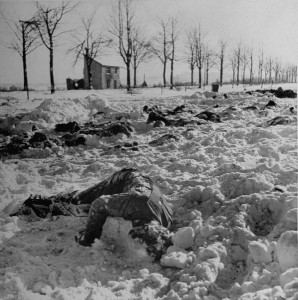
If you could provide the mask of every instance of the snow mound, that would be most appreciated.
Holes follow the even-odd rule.
[[[0,298],[5,300],[14,299],[120,299],[157,300],[280,299],[296,299],[298,291],[297,222],[297,177],[297,125],[289,107],[297,111],[296,99],[279,99],[259,93],[249,95],[235,86],[233,91],[225,94],[203,93],[195,89],[180,92],[163,90],[162,96],[159,89],[145,89],[141,95],[129,95],[120,90],[110,91],[65,91],[51,95],[32,92],[34,99],[30,103],[22,100],[19,94],[2,107],[0,125],[0,142],[4,145],[10,138],[7,133],[30,133],[33,125],[42,130],[52,130],[57,123],[95,121],[131,120],[135,130],[132,135],[101,139],[93,134],[85,134],[86,145],[68,147],[54,146],[50,149],[29,148],[21,155],[4,158],[0,161],[0,281]],[[142,244],[130,238],[131,222],[109,217],[104,228],[102,239],[96,240],[92,247],[83,247],[75,242],[74,236],[85,227],[87,218],[75,216],[61,216],[45,220],[9,217],[8,214],[31,194],[53,195],[61,192],[87,189],[123,167],[137,168],[156,182],[173,208],[174,220],[170,229],[173,245],[169,247],[159,262],[153,263]],[[206,110],[222,115],[222,122],[214,123],[207,121],[200,125],[154,127],[147,123],[142,107],[157,105],[161,111],[172,110],[182,103],[190,113],[181,113],[182,117],[194,115]],[[266,127],[261,125],[279,116],[289,116],[293,122]],[[152,147],[149,143],[164,136],[174,137]],[[271,98],[279,105],[272,109],[263,109]],[[137,145],[133,151],[124,145]],[[245,110],[250,106],[256,106],[254,110]]]

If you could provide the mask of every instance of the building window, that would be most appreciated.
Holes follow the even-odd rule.
[[[111,72],[111,68],[107,68],[106,71],[109,75]]]
[[[118,68],[115,68],[115,74],[117,74],[118,70]]]

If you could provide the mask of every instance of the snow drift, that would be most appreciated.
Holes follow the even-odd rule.
[[[42,131],[52,132],[56,123],[74,121],[85,122],[101,111],[105,118],[129,119],[135,129],[130,137],[123,135],[108,139],[99,139],[95,136],[89,135],[87,145],[39,149],[31,147],[26,155],[12,155],[0,161],[0,269],[0,299],[161,299],[165,300],[222,299],[296,299],[298,292],[297,220],[297,131],[296,114],[291,112],[290,107],[297,109],[296,99],[279,99],[271,94],[235,92],[227,92],[227,98],[221,94],[203,93],[193,91],[155,95],[148,90],[146,95],[106,95],[100,92],[91,91],[89,95],[74,92],[48,99],[39,94],[34,103],[28,103],[29,110],[22,110],[22,118],[17,117],[17,107],[27,107],[17,93],[12,101],[7,101],[13,109],[7,108],[8,115],[2,115],[0,125],[2,132],[8,131],[12,134],[22,134],[31,130],[33,124]],[[74,235],[85,226],[86,218],[70,217],[60,217],[49,220],[30,220],[7,216],[14,206],[24,200],[31,194],[51,195],[60,192],[86,188],[124,167],[136,167],[157,182],[174,209],[173,244],[158,264],[151,262],[141,244],[137,246],[124,237],[132,224],[123,220],[110,220],[106,229],[107,240],[96,241],[91,248],[75,244]],[[156,104],[163,109],[171,109],[182,104],[194,114],[207,110],[213,111],[221,116],[223,122],[217,123],[207,121],[200,125],[192,124],[176,127],[168,126],[156,127],[146,123],[147,115],[141,110],[144,104],[151,106]],[[290,122],[266,127],[266,122],[278,116],[289,116]],[[274,100],[279,106],[263,109],[269,100]],[[135,143],[137,149],[125,148],[125,143]],[[8,137],[3,134],[0,139],[3,144]],[[165,135],[170,136],[151,144]],[[253,106],[257,109],[242,109]]]

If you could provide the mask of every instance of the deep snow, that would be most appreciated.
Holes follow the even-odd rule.
[[[297,110],[297,99],[282,99],[260,94],[246,95],[241,87],[233,90],[229,87],[223,87],[215,101],[211,92],[194,89],[175,91],[157,89],[145,89],[134,95],[128,95],[123,91],[74,91],[58,92],[53,96],[46,92],[31,92],[31,100],[27,101],[24,93],[0,93],[1,117],[0,129],[7,128],[17,134],[30,131],[33,124],[41,129],[51,133],[56,123],[74,121],[85,122],[97,112],[104,110],[111,119],[117,116],[129,117],[135,129],[130,139],[121,134],[115,137],[98,140],[95,136],[86,136],[88,145],[68,148],[56,147],[49,149],[28,149],[21,156],[17,155],[0,161],[0,299],[7,299],[178,299],[298,299],[297,202],[297,116],[289,111],[290,106]],[[159,264],[153,264],[143,250],[125,238],[131,224],[122,220],[110,220],[105,232],[107,238],[96,242],[90,249],[75,244],[74,236],[85,224],[87,218],[65,217],[29,222],[20,218],[7,216],[13,207],[24,200],[31,194],[53,195],[59,192],[86,188],[124,167],[136,167],[153,178],[160,186],[175,211],[173,244]],[[183,104],[195,113],[209,108],[223,117],[223,123],[206,122],[202,125],[188,125],[184,127],[156,127],[146,124],[147,115],[141,112],[145,104],[149,106],[156,104],[162,108],[172,109],[176,106]],[[139,151],[123,151],[110,149],[111,145],[117,145],[137,140]],[[277,116],[289,116],[291,124],[267,127],[265,122]],[[171,139],[159,144],[147,144],[165,134],[173,134],[178,139]],[[271,98],[279,107],[261,110]],[[241,108],[253,105],[259,107],[257,111],[245,111]],[[12,117],[19,113],[25,114],[21,121]],[[228,100],[223,97],[223,92],[228,93]],[[285,88],[297,88],[293,85]],[[8,137],[1,137],[3,142]]]

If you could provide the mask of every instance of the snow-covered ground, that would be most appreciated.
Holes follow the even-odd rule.
[[[297,112],[297,99],[280,99],[260,94],[245,95],[243,86],[233,88],[227,86],[220,88],[218,97],[214,100],[209,86],[204,90],[192,89],[173,91],[158,88],[140,90],[129,96],[124,90],[104,91],[64,91],[51,95],[47,92],[31,92],[29,102],[24,92],[0,93],[0,126],[18,134],[30,131],[34,123],[41,131],[52,132],[55,124],[76,121],[80,123],[87,121],[98,111],[105,111],[108,116],[128,116],[135,129],[130,138],[122,134],[99,140],[94,136],[86,136],[87,145],[67,148],[55,147],[48,149],[27,149],[23,154],[1,159],[0,169],[0,299],[73,299],[122,299],[126,300],[139,299],[187,300],[206,299],[298,299],[297,201],[297,115],[289,110],[291,106]],[[53,195],[63,191],[82,190],[100,181],[123,167],[135,167],[151,177],[158,183],[175,212],[173,245],[159,263],[152,263],[141,250],[134,249],[125,239],[125,228],[129,227],[126,222],[109,220],[111,226],[105,232],[113,234],[111,227],[121,224],[120,241],[96,241],[91,248],[75,244],[74,235],[85,226],[86,218],[64,216],[49,220],[36,220],[32,222],[8,215],[15,205],[25,200],[31,194]],[[221,115],[223,122],[215,123],[207,121],[201,125],[190,124],[183,127],[154,127],[146,122],[148,116],[141,111],[144,105],[157,105],[163,109],[172,109],[182,104],[194,114],[208,109]],[[125,142],[138,142],[138,151],[123,151],[110,148]],[[288,116],[291,123],[267,127],[265,122],[277,116]],[[148,143],[166,134],[171,134],[176,137],[159,144]],[[274,100],[279,107],[262,110],[269,100]],[[248,106],[256,106],[258,110],[242,110]],[[297,90],[297,86],[293,84],[282,87]],[[24,114],[21,120],[13,117],[20,113]],[[246,88],[254,91],[260,86]],[[2,136],[1,141],[9,138]]]

